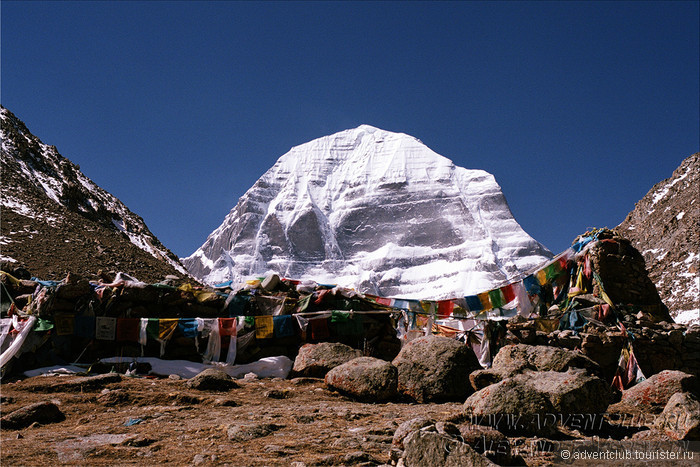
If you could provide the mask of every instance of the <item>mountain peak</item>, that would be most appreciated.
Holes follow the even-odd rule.
[[[482,170],[469,170],[457,166],[409,135],[381,130],[369,125],[362,125],[296,146],[280,158],[243,196],[201,248],[182,261],[194,276],[211,283],[242,279],[272,271],[290,278],[336,283],[379,295],[430,298],[453,296],[484,290],[548,259],[552,254],[525,233],[513,218],[501,191],[493,176]]]

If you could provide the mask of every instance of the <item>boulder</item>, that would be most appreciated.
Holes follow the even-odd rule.
[[[612,396],[610,385],[598,377],[587,374],[585,370],[577,369],[571,369],[566,372],[549,371],[528,373],[515,376],[516,380],[530,385],[540,392],[547,395],[556,413],[565,415],[582,414],[601,414],[606,411]]]
[[[468,423],[464,423],[458,427],[462,441],[468,444],[478,453],[484,455],[492,461],[500,465],[510,465],[512,459],[510,443],[504,434],[492,428]]]
[[[637,407],[645,412],[656,413],[660,413],[668,403],[672,395],[678,392],[693,392],[697,397],[698,393],[698,381],[696,376],[679,371],[671,370],[664,370],[643,381],[623,392],[621,402],[628,405]]]
[[[65,416],[61,411],[57,405],[52,402],[46,401],[28,405],[14,411],[4,416],[0,420],[0,428],[5,429],[19,429],[27,427],[34,423],[45,424],[60,422],[65,420]]]
[[[686,392],[680,392],[672,395],[657,421],[657,427],[672,439],[677,440],[700,441],[700,402],[697,397],[690,393]]]
[[[469,374],[473,371],[481,368],[477,358],[470,347],[450,338],[439,336],[424,336],[411,341],[402,348],[399,354],[392,362],[398,369],[398,391],[421,403],[435,401],[462,400],[473,392],[469,382]]]
[[[549,371],[541,372],[530,371],[507,378],[500,382],[482,389],[470,396],[464,404],[465,414],[471,418],[471,422],[511,432],[520,430],[527,433],[548,435],[555,433],[557,423],[568,424],[574,422],[578,424],[586,423],[591,424],[598,420],[599,415],[607,409],[611,396],[611,391],[608,384],[600,378],[588,375],[585,370],[573,369],[566,372]],[[584,416],[585,420],[577,419]]]
[[[410,433],[435,424],[435,421],[424,417],[417,417],[404,422],[398,427],[394,433],[392,441],[392,460],[398,460],[399,457],[404,448],[404,440]],[[399,452],[399,456],[394,456],[395,452]]]
[[[578,351],[543,345],[533,346],[522,344],[503,346],[494,358],[492,369],[498,372],[505,378],[524,371],[528,369],[538,371],[553,371],[562,372],[572,368],[579,368],[587,370],[591,374],[600,375],[600,368],[598,364]]]
[[[580,352],[561,348],[543,345],[534,346],[523,344],[515,344],[502,347],[494,358],[492,368],[485,370],[478,370],[470,375],[470,382],[473,388],[478,391],[489,385],[528,370],[543,371],[553,371],[562,372],[572,368],[584,369],[592,375],[601,376],[600,366],[594,361]]]
[[[404,440],[405,449],[400,462],[409,467],[414,466],[438,465],[447,467],[478,466],[493,466],[497,465],[475,451],[467,444],[458,439],[442,433],[424,430],[418,430],[410,433]]]
[[[394,398],[397,394],[397,388],[398,372],[395,366],[386,361],[371,357],[359,357],[336,367],[329,371],[325,377],[325,383],[330,387],[361,401],[385,401]]]
[[[547,420],[547,416],[554,413],[554,409],[547,395],[538,391],[532,386],[519,381],[514,378],[508,378],[502,381],[482,389],[469,396],[464,405],[464,413],[469,417],[472,424],[485,425],[498,430],[513,433],[535,434],[545,436],[555,433],[556,429],[551,420]]]
[[[239,386],[233,379],[233,378],[223,371],[215,368],[209,368],[204,370],[186,382],[186,386],[193,389],[211,391],[227,391],[231,389],[238,388]]]
[[[361,351],[341,343],[334,343],[324,342],[316,344],[306,344],[301,347],[295,360],[292,370],[295,376],[302,376],[323,378],[330,370],[342,364],[354,359],[363,356]]]

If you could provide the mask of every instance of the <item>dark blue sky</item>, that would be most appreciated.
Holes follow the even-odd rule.
[[[683,159],[700,149],[699,2],[360,2],[303,3],[243,2],[2,2],[1,103],[23,120],[38,137],[80,166],[83,172],[141,216],[163,243],[180,256],[190,255],[220,223],[242,194],[290,147],[363,123],[412,135],[462,167],[488,170],[496,176],[517,220],[526,231],[557,254],[568,246],[575,236],[591,227],[615,227],[654,184],[669,176]]]

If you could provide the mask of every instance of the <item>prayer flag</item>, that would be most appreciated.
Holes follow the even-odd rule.
[[[266,339],[274,337],[274,327],[273,316],[269,315],[263,316],[255,316],[255,337],[258,339]]]
[[[509,303],[515,300],[516,296],[514,288],[514,284],[508,284],[500,289],[505,301],[504,303]]]
[[[546,268],[539,271],[538,270],[536,274],[540,285],[545,285],[547,282],[547,275],[545,270]]]
[[[310,319],[309,322],[311,339],[317,340],[321,340],[326,339],[330,337],[330,333],[328,325],[328,318],[320,318]]]
[[[466,296],[465,298],[467,305],[469,311],[481,311],[483,308],[483,306],[477,295],[472,295],[470,296]]]
[[[168,340],[172,337],[174,333],[177,328],[178,323],[178,319],[159,319],[159,329],[158,338],[161,340]]]
[[[450,300],[442,300],[438,302],[438,318],[443,319],[448,318],[452,313],[454,307],[454,303]]]
[[[341,336],[361,335],[364,331],[362,315],[344,311],[332,311],[331,316],[331,323],[333,323],[336,333]]]
[[[491,300],[490,302],[489,292],[484,292],[477,295],[482,305],[482,310],[490,310],[492,307]]]
[[[96,339],[105,340],[114,340],[116,335],[116,323],[117,319],[112,317],[106,317],[102,316],[100,317],[96,317],[96,321],[95,335]]]
[[[178,329],[183,336],[187,338],[196,338],[198,334],[198,324],[196,318],[186,318],[178,320]]]
[[[237,318],[219,318],[219,331],[221,336],[231,336],[236,334],[236,330]],[[256,328],[257,326],[257,319],[256,321]]]
[[[506,302],[502,293],[500,289],[494,289],[496,290],[488,291],[488,295],[493,308],[501,308]]]
[[[530,295],[534,295],[539,294],[540,290],[540,285],[538,279],[533,275],[529,275],[523,279],[523,284],[526,290]]]
[[[436,302],[431,301],[421,300],[420,303],[421,307],[425,313],[427,313],[431,315],[435,314],[436,310]]]
[[[76,316],[75,321],[74,334],[79,337],[87,338],[91,339],[95,337],[96,321],[94,316]]]
[[[292,316],[288,315],[283,315],[279,316],[273,316],[273,331],[274,337],[279,338],[290,337],[295,335],[293,323]]]
[[[61,336],[68,335],[73,335],[74,331],[74,326],[75,316],[72,314],[56,314],[54,318],[55,327],[57,335]]]
[[[117,318],[116,337],[116,341],[129,341],[138,342],[139,338],[140,318]]]

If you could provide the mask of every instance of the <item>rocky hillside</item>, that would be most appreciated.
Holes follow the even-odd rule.
[[[14,268],[22,266],[38,277],[46,279],[62,279],[69,272],[89,277],[100,269],[126,272],[144,281],[157,281],[169,274],[182,276],[187,273],[175,255],[171,252],[151,233],[141,217],[133,213],[118,199],[96,185],[80,171],[79,167],[61,155],[54,146],[43,144],[10,110],[0,107],[2,135],[2,148],[0,155],[2,165],[0,241],[0,260]]]
[[[687,322],[691,320],[700,321],[700,292],[699,288],[700,274],[700,199],[700,153],[695,153],[683,161],[670,178],[658,183],[636,204],[635,208],[618,228],[621,234],[630,239],[635,247],[643,254],[650,277],[655,284],[663,301],[669,308],[672,314],[678,321]]]

